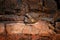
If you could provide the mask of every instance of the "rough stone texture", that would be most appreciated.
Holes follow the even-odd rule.
[[[56,26],[55,26],[58,34],[60,34],[60,22],[56,22]]]
[[[42,0],[37,0],[37,1],[36,0],[0,0],[0,13],[1,15],[0,15],[0,21],[3,22],[2,24],[0,24],[0,40],[55,40],[55,39],[52,39],[54,35],[55,36],[55,34],[54,31],[49,26],[52,26],[52,25],[49,25],[50,23],[47,22],[47,20],[44,19],[44,21],[42,21],[40,20],[40,21],[38,21],[39,20],[39,18],[46,18],[49,17],[49,20],[53,21],[50,18],[52,18],[53,15],[52,13],[55,13],[56,12],[56,8],[57,7],[55,1],[54,0],[44,0],[44,4]],[[30,15],[36,20],[37,19],[37,22],[34,23],[34,24],[26,24],[24,22],[23,23],[19,23],[19,21],[24,21],[24,17],[26,16],[26,13],[27,13]],[[14,23],[10,23],[12,20]],[[52,15],[48,14],[51,13]],[[48,13],[47,15],[45,13]],[[14,22],[17,21],[17,23]],[[9,23],[7,21],[9,21]],[[5,22],[5,24],[3,24]],[[30,20],[28,21],[29,22]],[[31,36],[31,35],[33,35]],[[22,4],[21,3],[22,3]],[[59,16],[60,16],[60,15]],[[29,18],[28,18],[29,19]],[[6,22],[5,21],[6,21]],[[50,22],[50,21],[49,21]],[[30,35],[29,35],[30,34]],[[37,35],[36,34],[37,34]],[[43,36],[43,37],[42,37]]]
[[[48,1],[50,0],[44,0],[44,2],[43,4],[43,0],[36,0],[38,1],[34,0],[24,0],[23,2],[27,4],[30,8],[28,9],[32,9],[29,11],[32,11],[36,9],[36,12],[38,10],[42,11],[46,11],[47,13],[47,11],[51,12],[51,11],[55,12],[57,8],[56,2],[53,0]],[[49,6],[49,4],[50,4],[50,5]],[[54,5],[54,6],[53,7],[53,5]]]
[[[0,15],[0,21],[23,21],[24,20],[24,16],[12,15]]]
[[[44,0],[45,2],[45,7],[46,7],[52,10],[56,10],[57,6],[56,2],[53,0]],[[50,5],[49,6],[49,4],[50,4]]]
[[[55,6],[56,6],[56,3],[54,2],[54,0],[51,0],[51,1],[46,0],[44,1],[45,3],[44,4],[45,6],[43,6],[43,1],[42,0],[37,0],[37,1],[36,0],[23,0],[22,1],[21,0],[19,1],[19,0],[10,0],[8,1],[8,0],[6,0],[3,3],[4,4],[4,7],[5,9],[2,10],[5,10],[3,12],[1,11],[1,13],[0,14],[3,14],[4,15],[4,17],[3,16],[0,17],[0,20],[3,21],[5,20],[5,21],[21,21],[24,20],[24,17],[26,13],[28,13],[29,12],[30,14],[29,15],[32,14],[32,17],[36,18],[36,19],[40,20],[38,18],[42,12],[41,11],[44,11],[44,10],[48,12],[48,10],[50,11],[49,13],[51,12],[50,10],[53,10],[53,9],[55,10],[56,8]],[[36,13],[36,12],[39,12],[39,14],[37,15],[34,14],[34,12]],[[14,16],[14,15],[19,15],[19,16]],[[9,14],[13,14],[13,16]],[[21,5],[19,3],[22,3]],[[52,5],[55,5],[52,7]],[[34,11],[31,13],[31,11]],[[51,5],[49,5],[51,3]],[[35,15],[34,17],[33,15]],[[44,7],[44,8],[41,8]],[[48,10],[45,9],[48,9]],[[46,8],[44,9],[44,8]],[[51,17],[51,15],[50,16]],[[51,7],[52,7],[52,8]],[[40,11],[40,12],[39,12]],[[55,11],[54,11],[55,12]],[[41,13],[40,12],[41,12]],[[52,12],[53,13],[53,12]],[[8,15],[7,15],[8,14]],[[53,16],[53,15],[52,15]],[[13,16],[14,16],[14,17]],[[20,19],[19,19],[20,18]],[[50,20],[50,19],[49,19]],[[29,21],[30,21],[30,20]]]
[[[12,23],[10,24],[6,24],[6,29],[9,35],[10,34],[17,34],[15,33],[19,34],[22,33],[23,29],[25,25],[26,24],[20,23]]]
[[[26,25],[23,23],[16,23],[6,24],[6,29],[9,34],[13,34],[17,33],[17,34],[21,33],[28,34],[43,34],[41,35],[47,34],[45,35],[53,34],[53,30],[52,32],[50,28],[49,30],[49,27],[47,26],[49,26],[46,22],[42,21],[38,21],[37,23],[33,24],[26,24]],[[40,24],[41,24],[41,25],[40,26]]]
[[[41,20],[33,24],[29,24],[19,23],[12,23],[6,24],[7,35],[6,39],[9,40],[55,40],[53,39],[55,35],[53,31],[51,29],[50,30],[48,26],[49,26],[47,22],[45,21],[41,21]]]
[[[5,30],[4,23],[0,23],[0,40],[5,40],[6,34],[5,35]]]
[[[0,34],[0,40],[6,40],[6,34],[4,33],[2,34]]]
[[[56,34],[56,40],[60,40],[60,34]]]
[[[0,34],[5,32],[5,28],[3,23],[0,23]]]
[[[30,8],[30,9],[36,9],[39,10],[39,7],[42,8],[40,7],[41,3],[40,3],[40,0],[38,0],[36,1],[36,0],[24,0],[25,3],[28,3],[29,6]],[[40,5],[39,5],[40,4]]]
[[[18,34],[13,35],[15,34],[11,35],[8,35],[7,39],[10,40],[53,40],[53,37],[51,36],[46,36],[44,37],[45,36],[41,37],[42,36],[35,34],[37,35],[25,34],[20,35]]]

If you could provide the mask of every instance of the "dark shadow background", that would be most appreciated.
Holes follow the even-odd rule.
[[[60,9],[60,0],[55,0],[57,4],[57,8]]]

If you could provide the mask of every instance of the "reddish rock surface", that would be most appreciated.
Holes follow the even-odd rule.
[[[26,24],[26,25],[23,23],[14,23],[8,24],[6,25],[6,29],[9,34],[13,34],[17,33],[17,34],[21,33],[26,34],[43,34],[41,35],[48,34],[52,34],[54,32],[50,30],[52,29],[49,29],[48,25],[49,26],[45,21],[39,21],[33,24]]]
[[[56,34],[56,40],[60,40],[60,34]]]
[[[0,40],[6,40],[6,34],[0,34]]]
[[[56,22],[56,26],[55,26],[58,34],[60,34],[60,22]]]
[[[0,23],[0,34],[5,32],[5,28],[3,23]]]

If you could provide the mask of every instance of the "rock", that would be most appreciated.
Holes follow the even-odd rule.
[[[5,28],[3,23],[0,23],[0,34],[5,32]]]
[[[32,26],[28,25],[26,25],[23,30],[23,34],[38,34],[39,32],[40,31],[36,28],[34,28],[33,24]]]
[[[37,0],[24,0],[23,2],[27,4],[28,2],[28,6],[31,8],[28,9],[32,10],[30,9],[34,10],[32,9],[36,10],[34,9],[41,10],[42,5],[42,1],[40,0],[35,1]]]
[[[56,26],[56,31],[59,35],[60,31],[60,22],[56,22],[55,28]]]
[[[56,34],[56,40],[60,40],[60,34]]]
[[[45,3],[44,4],[45,9],[46,7],[45,11],[49,13],[55,13],[57,9],[57,5],[55,1],[56,0],[44,0]]]
[[[10,24],[6,24],[6,29],[9,35],[10,34],[18,34],[22,33],[23,27],[24,29],[25,24],[21,23],[12,23]]]
[[[0,21],[23,21],[24,20],[24,16],[12,15],[0,15]]]
[[[26,24],[26,25],[23,23],[14,23],[6,24],[6,31],[7,29],[8,34],[35,34],[46,35],[44,36],[51,34],[53,34],[53,31],[50,29],[49,28],[47,23],[43,21],[38,21],[40,22],[37,22],[33,24]],[[40,26],[40,24],[41,24],[41,25]]]

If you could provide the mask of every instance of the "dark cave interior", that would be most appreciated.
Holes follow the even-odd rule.
[[[55,0],[57,4],[57,8],[60,9],[60,0]]]

